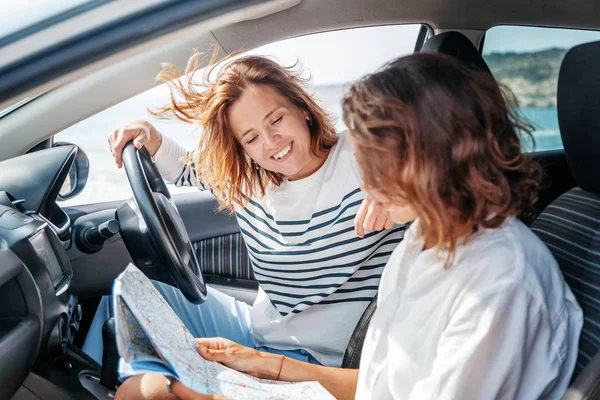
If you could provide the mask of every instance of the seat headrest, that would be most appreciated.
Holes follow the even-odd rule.
[[[567,52],[560,69],[558,81],[557,96],[557,106],[559,125],[567,161],[571,170],[572,175],[581,189],[600,194],[600,73],[598,69],[600,65],[600,41],[576,46]]]
[[[455,31],[448,31],[434,36],[425,42],[420,52],[431,52],[440,53],[456,57],[465,63],[480,70],[491,74],[490,70],[477,48],[473,44],[466,36],[459,32]]]

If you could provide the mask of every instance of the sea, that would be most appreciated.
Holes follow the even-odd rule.
[[[521,115],[528,121],[532,123],[535,129],[533,133],[535,142],[535,146],[529,141],[524,141],[523,146],[526,151],[540,151],[562,149],[563,145],[560,133],[557,112],[556,108],[523,108],[519,110]]]

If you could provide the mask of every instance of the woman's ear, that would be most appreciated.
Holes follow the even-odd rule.
[[[303,112],[305,119],[306,119],[309,130],[312,132],[313,124],[311,116],[307,110],[303,110]]]

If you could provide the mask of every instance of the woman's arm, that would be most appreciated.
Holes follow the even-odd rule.
[[[161,175],[167,182],[175,184],[177,186],[195,186],[202,190],[209,190],[209,187],[198,181],[196,175],[194,164],[185,162],[188,156],[188,152],[175,141],[167,136],[163,135],[160,145],[154,154],[152,158],[156,165]]]
[[[282,356],[258,351],[221,338],[211,338],[209,339],[197,339],[199,352],[206,360],[218,362],[231,368],[259,378],[286,381],[292,382],[317,381],[337,399],[342,400],[354,400],[358,376],[358,370],[327,367],[310,364],[285,357],[282,365]],[[115,400],[174,400],[174,396],[166,392],[167,378],[160,374],[152,373],[132,377],[126,380],[117,392]],[[186,400],[223,400],[222,396],[200,394],[177,382],[171,386],[173,392],[178,398]]]
[[[242,372],[264,379],[276,380],[279,374],[279,380],[292,382],[317,381],[338,400],[354,399],[359,370],[328,367],[303,362],[286,357],[282,359],[281,355],[262,352],[246,347],[223,338],[212,338],[210,339],[197,339],[200,355],[207,360],[215,361]]]
[[[349,400],[354,399],[358,377],[358,369],[348,369],[328,367],[311,364],[288,358],[285,358],[283,364],[279,380],[292,382],[317,381],[338,400],[348,399]],[[265,360],[264,378],[271,379],[276,379],[281,363],[281,356],[273,354],[263,353]]]
[[[155,163],[162,177],[169,183],[173,183],[177,186],[195,186],[202,190],[209,190],[208,186],[203,184],[196,179],[195,169],[193,165],[186,162],[188,153],[185,149],[172,139],[163,135],[151,124],[147,121],[143,120],[137,120],[128,123],[110,133],[108,137],[109,147],[114,157],[118,168],[122,168],[122,152],[125,145],[132,140],[135,147],[139,149],[145,147]]]

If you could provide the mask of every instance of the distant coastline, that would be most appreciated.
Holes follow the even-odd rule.
[[[557,81],[561,63],[568,49],[553,48],[540,51],[520,53],[509,52],[501,53],[492,53],[484,55],[485,60],[497,80],[506,85],[512,90],[517,98],[520,108],[556,108]]]
[[[539,51],[519,53],[511,52],[505,52],[501,53],[495,52],[483,55],[485,60],[497,80],[511,89],[517,98],[520,108],[556,108],[556,98],[558,74],[560,69],[560,65],[568,49],[552,48]],[[345,90],[352,84],[348,83],[343,85],[317,86],[313,88],[317,96],[327,107],[338,104]]]

